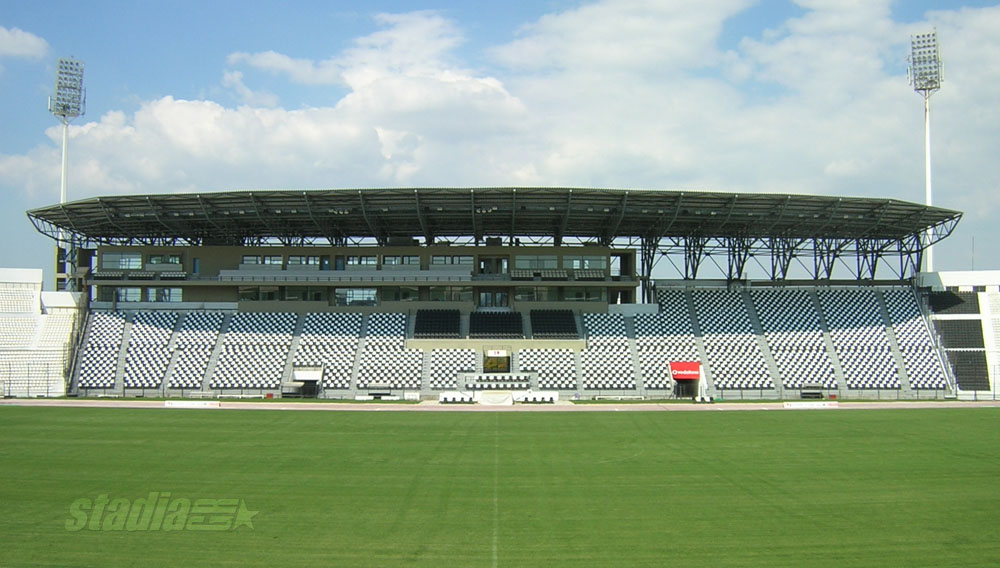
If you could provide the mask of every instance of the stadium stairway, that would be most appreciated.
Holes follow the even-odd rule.
[[[707,390],[710,397],[718,397],[721,391],[715,388],[715,383],[708,360],[707,353],[699,320],[696,316],[696,310],[693,297],[689,290],[684,290],[684,297],[687,308],[687,312],[691,327],[691,332],[694,334],[695,342],[698,352],[699,360],[703,362],[702,367],[707,385]]]
[[[629,356],[632,363],[631,368],[632,377],[635,385],[637,393],[646,393],[636,340],[635,321],[634,316],[629,316],[624,318],[624,325],[629,348]]]
[[[127,350],[131,336],[132,322],[134,314],[125,318],[122,337],[121,344],[118,350],[117,361],[115,368],[115,380],[112,392],[119,396],[124,396],[124,373],[126,364]]]
[[[844,398],[847,393],[846,384],[842,365],[831,336],[828,322],[819,299],[814,290],[810,290],[808,295],[818,315],[820,326],[822,329],[823,340],[837,384],[837,392],[838,398]]]
[[[222,353],[228,331],[233,317],[233,313],[226,313],[220,326],[220,330],[208,361],[203,379],[202,385],[199,390],[203,392],[211,392],[211,381]]]
[[[430,396],[434,393],[431,390],[430,385],[432,361],[432,357],[430,355],[430,350],[424,350],[424,356],[422,360],[421,373],[420,392],[421,396]]]
[[[305,319],[304,315],[296,315],[296,323],[294,327],[292,336],[288,351],[287,357],[282,375],[282,379],[281,384],[291,382],[294,378],[294,366],[295,356],[301,342],[301,337],[305,323]],[[317,387],[318,392],[322,389],[322,377],[320,383]]]
[[[906,368],[905,360],[897,342],[896,331],[887,307],[884,296],[881,291],[876,291],[876,297],[878,301],[879,311],[886,329],[886,334],[890,348],[897,365],[900,384],[899,395],[904,398],[910,398],[915,397],[915,393],[911,386],[907,366]]]
[[[741,295],[744,305],[746,311],[753,329],[758,346],[766,363],[773,382],[776,395],[779,399],[785,396],[784,389],[783,377],[780,372],[769,344],[764,336],[763,327],[755,306],[748,289],[743,289]]]

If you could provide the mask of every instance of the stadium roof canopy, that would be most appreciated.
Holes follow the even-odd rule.
[[[228,191],[216,193],[97,197],[28,211],[28,216],[40,232],[58,240],[72,238],[75,243],[110,244],[250,244],[272,240],[293,243],[323,240],[338,244],[354,238],[372,238],[383,244],[394,238],[423,238],[428,244],[442,237],[547,237],[559,242],[568,236],[608,244],[619,238],[707,237],[771,238],[902,239],[931,230],[941,239],[948,235],[961,217],[961,212],[892,199],[691,191],[519,187],[515,188],[439,188]]]
[[[764,269],[772,279],[787,279],[794,260],[815,279],[832,279],[835,266],[845,266],[856,279],[875,279],[878,266],[886,266],[901,280],[919,273],[924,249],[951,234],[963,213],[899,200],[829,196],[658,190],[518,187],[514,188],[426,188],[232,191],[215,193],[96,197],[27,211],[36,229],[70,248],[96,245],[308,245],[391,244],[480,242],[499,237],[511,244],[599,244],[610,247],[624,241],[640,250],[640,278],[647,282],[658,259],[668,256],[685,278],[696,278],[704,260],[709,260],[729,279],[742,279],[749,261]]]

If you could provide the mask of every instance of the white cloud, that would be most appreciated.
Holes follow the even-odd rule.
[[[311,60],[297,59],[272,51],[267,51],[258,53],[235,52],[226,59],[230,65],[246,64],[258,69],[274,73],[287,75],[294,82],[308,85],[323,84],[335,84],[343,81],[339,67],[336,61],[330,60],[316,63]]]
[[[18,28],[6,28],[0,25],[0,58],[7,57],[41,58],[48,53],[49,45],[44,39]]]
[[[278,105],[278,97],[272,93],[261,91],[253,91],[244,84],[242,72],[236,71],[225,71],[223,75],[222,85],[234,91],[243,103],[252,106],[274,107]]]
[[[544,16],[536,22],[524,26],[517,40],[494,50],[495,56],[510,67],[523,70],[561,69],[587,73],[598,72],[615,74],[654,67],[663,73],[713,65],[722,56],[714,43],[725,20],[746,8],[751,2],[747,0],[720,0],[689,2],[664,2],[644,0],[624,0],[612,2],[604,1],[587,4],[576,9]]]
[[[383,29],[355,40],[352,47],[333,57],[323,60],[296,58],[270,50],[256,53],[236,52],[227,57],[230,65],[245,64],[257,69],[287,76],[292,82],[309,85],[342,84],[358,90],[387,76],[402,74],[412,77],[435,77],[449,70],[452,66],[447,54],[462,42],[462,37],[453,23],[435,12],[421,11],[404,14],[378,14],[374,20]]]

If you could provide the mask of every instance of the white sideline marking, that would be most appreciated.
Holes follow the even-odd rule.
[[[498,494],[498,473],[499,461],[498,442],[499,438],[498,427],[499,415],[495,415],[494,458],[493,517],[492,564],[494,568],[498,566]]]
[[[221,403],[217,400],[168,400],[164,402],[164,407],[171,408],[219,408]]]
[[[800,402],[784,402],[782,406],[786,409],[821,409],[838,408],[840,404],[836,401],[804,401]]]

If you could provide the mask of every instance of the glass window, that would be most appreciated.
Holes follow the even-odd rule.
[[[388,255],[383,257],[383,265],[419,265],[419,256],[390,256]]]
[[[532,301],[545,302],[558,300],[558,289],[553,287],[516,287],[514,294],[515,301]]]
[[[275,301],[279,299],[279,288],[275,286],[261,286],[260,289],[260,301]]]
[[[261,257],[257,255],[243,255],[241,263],[244,264],[261,264]]]
[[[311,256],[293,255],[288,257],[288,265],[291,266],[314,265],[320,265],[320,256]]]
[[[554,269],[558,268],[558,259],[556,256],[540,255],[520,255],[515,258],[515,268],[520,269]]]
[[[385,301],[415,301],[419,299],[419,291],[417,287],[402,286],[400,287],[386,287],[382,289],[382,299]]]
[[[138,302],[142,301],[142,289],[129,287],[130,288],[118,288],[116,294],[116,298],[118,302]]]
[[[105,270],[126,269],[142,269],[142,260],[141,253],[119,252],[108,252],[101,255],[101,268]]]
[[[377,263],[377,256],[347,256],[347,266],[375,266]]]
[[[586,287],[572,288],[568,287],[564,289],[565,299],[568,301],[606,301],[606,289],[601,287]]]
[[[181,255],[177,254],[156,254],[154,255],[150,255],[149,260],[149,264],[170,264],[177,265],[181,264]]]
[[[337,288],[335,291],[335,304],[338,306],[372,306],[376,305],[376,292],[375,288]]]
[[[267,256],[263,256],[262,263],[266,265],[282,265],[282,260],[283,262],[282,256],[278,255],[269,255]]]
[[[602,270],[607,268],[608,261],[607,257],[599,256],[567,256],[563,258],[563,264],[564,268],[579,269],[600,269]]]
[[[259,287],[241,286],[239,289],[238,301],[258,301],[260,296],[259,295]]]
[[[150,288],[147,292],[148,301],[153,302],[182,302],[182,288]]]
[[[454,256],[432,256],[431,264],[436,265],[448,265],[452,264],[457,265],[468,265],[470,266],[474,264],[474,257],[470,255],[458,255]]]
[[[429,299],[432,301],[445,301],[468,302],[472,301],[473,297],[473,292],[471,287],[457,286],[453,287],[439,286],[431,286],[429,289]]]

